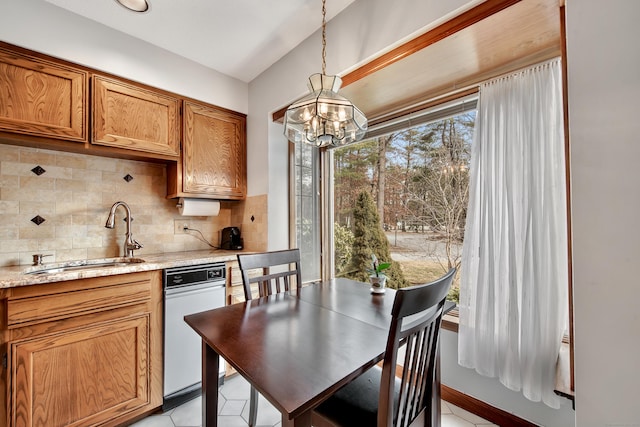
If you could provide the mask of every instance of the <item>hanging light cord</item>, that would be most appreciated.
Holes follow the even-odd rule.
[[[322,0],[322,74],[326,76],[326,0]]]

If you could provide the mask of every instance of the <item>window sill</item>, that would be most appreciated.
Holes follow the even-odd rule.
[[[459,324],[459,316],[457,304],[455,307],[446,313],[443,317],[442,323],[441,327],[446,330],[457,333]]]

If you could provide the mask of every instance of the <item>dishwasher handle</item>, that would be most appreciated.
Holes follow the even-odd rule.
[[[170,287],[165,288],[165,296],[167,297],[187,293],[192,294],[214,289],[224,289],[225,285],[225,281],[220,281],[216,282],[210,282],[193,285],[176,286]]]

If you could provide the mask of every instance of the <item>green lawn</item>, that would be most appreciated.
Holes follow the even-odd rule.
[[[414,285],[428,283],[442,276],[447,271],[440,263],[429,260],[421,260],[419,261],[398,261],[405,277],[410,284]],[[458,302],[459,300],[459,280],[457,274],[449,294],[448,299]]]

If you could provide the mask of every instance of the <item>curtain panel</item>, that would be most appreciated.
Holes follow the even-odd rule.
[[[568,260],[564,136],[561,67],[560,59],[556,59],[519,72],[481,84],[470,170],[470,193],[462,260],[460,291],[459,364],[476,370],[481,375],[498,378],[501,383],[532,401],[542,401],[550,407],[559,408],[560,402],[554,391],[556,361],[568,318]]]

